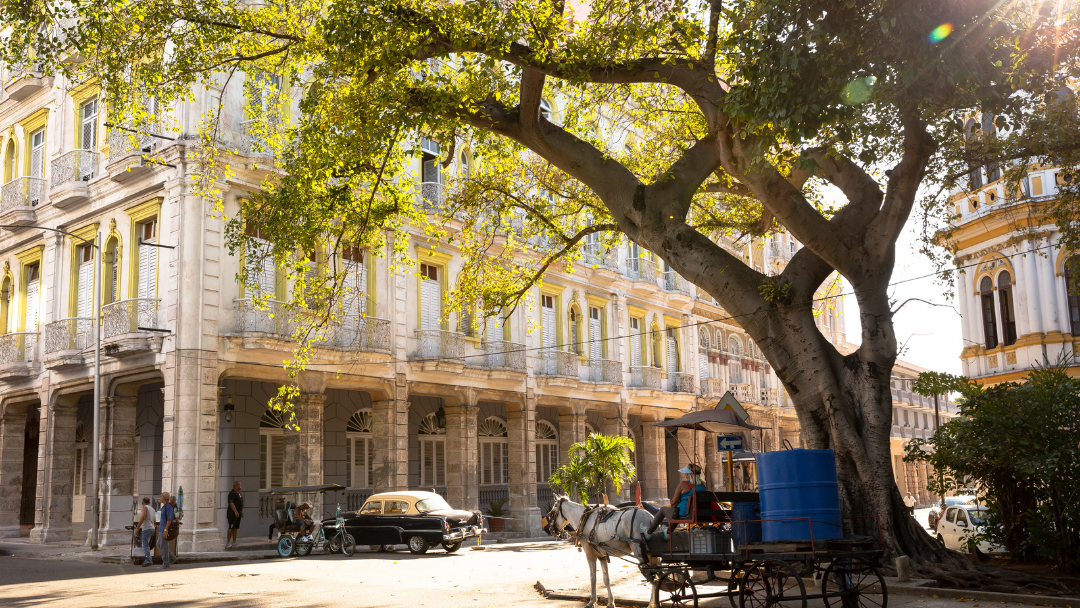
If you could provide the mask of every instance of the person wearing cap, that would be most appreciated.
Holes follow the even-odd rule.
[[[656,530],[665,519],[674,520],[676,513],[680,519],[686,518],[689,514],[691,494],[695,491],[703,491],[707,489],[701,473],[701,467],[692,463],[677,471],[683,476],[676,489],[669,506],[660,508],[654,517],[650,526],[646,529],[642,523],[641,530],[646,539]],[[669,524],[664,533],[665,539],[669,536],[671,524]]]
[[[314,522],[308,512],[312,505],[310,503],[304,502],[295,509],[295,521],[300,527],[299,539],[303,541],[309,541],[314,540],[312,536],[317,529],[322,524],[319,522]]]

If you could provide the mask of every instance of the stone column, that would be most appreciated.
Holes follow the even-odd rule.
[[[39,543],[73,540],[71,520],[73,504],[75,445],[75,435],[77,420],[77,408],[75,399],[63,398],[42,413],[42,428],[38,459],[38,476],[35,525],[30,534],[30,543]]]
[[[642,475],[642,499],[652,501],[664,501],[668,499],[666,488],[666,465],[665,442],[663,429],[655,426],[655,420],[642,419],[642,453],[639,467]]]
[[[1039,295],[1039,280],[1037,266],[1037,259],[1039,252],[1029,251],[1022,257],[1023,271],[1021,282],[1025,296],[1026,304],[1019,313],[1028,318],[1027,331],[1031,334],[1045,333],[1049,328],[1043,325],[1042,314],[1042,306]],[[977,343],[982,341],[976,337],[971,339]],[[1029,246],[1035,247],[1036,243],[1032,241]]]
[[[582,414],[570,413],[568,414],[560,414],[558,419],[559,423],[559,427],[560,463],[565,465],[571,445],[585,438],[585,416]]]
[[[101,430],[100,435],[102,452],[101,491],[101,527],[99,537],[99,546],[113,545],[118,546],[130,543],[130,531],[123,529],[132,522],[132,497],[136,492],[136,457],[137,447],[135,438],[136,426],[136,396],[112,396],[104,399],[105,404],[102,410]]]
[[[1043,331],[1048,334],[1060,331],[1059,323],[1060,317],[1057,304],[1055,285],[1054,258],[1056,254],[1056,248],[1051,246],[1044,250],[1045,257],[1040,256],[1037,262],[1039,276],[1040,296],[1040,306],[1042,311]]]
[[[0,417],[0,538],[18,538],[20,534],[20,515],[23,484],[23,468],[26,416],[25,410],[21,412],[14,411],[11,405]]]
[[[404,374],[399,374],[392,398],[383,400],[373,401],[374,478],[372,486],[375,493],[408,489],[408,462],[409,458],[408,441],[408,411],[407,388]]]
[[[713,433],[706,433],[705,455],[706,480],[710,489],[715,491],[720,489],[722,474],[722,462],[719,457],[716,440],[717,435]]]
[[[283,463],[283,483],[287,486],[319,485],[323,483],[323,414],[326,395],[321,393],[301,393],[294,407],[296,429],[286,429],[284,433]],[[316,517],[323,512],[322,497],[321,493],[312,493],[299,498],[312,504],[311,514]]]
[[[479,410],[475,394],[468,394],[464,400],[454,403],[455,398],[444,398],[446,417],[446,452],[447,500],[455,509],[474,510],[479,509],[479,497],[477,423]]]
[[[523,404],[508,404],[507,413],[509,484],[509,503],[510,531],[523,532],[535,535],[540,531],[539,521],[542,514],[537,506],[536,447],[535,437],[536,421],[536,399],[532,389],[528,389]]]

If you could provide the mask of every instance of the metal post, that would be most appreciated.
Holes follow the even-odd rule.
[[[934,394],[934,407],[935,409],[934,426],[935,434],[938,429],[939,425],[939,407],[938,394]]]
[[[93,488],[92,507],[91,546],[92,550],[98,550],[98,539],[100,512],[99,496],[100,440],[99,418],[100,402],[101,318],[101,251],[100,244],[101,236],[99,231],[95,238],[94,253],[95,257],[93,315],[93,321],[92,325],[95,339],[95,353],[93,399],[92,469],[92,484]]]

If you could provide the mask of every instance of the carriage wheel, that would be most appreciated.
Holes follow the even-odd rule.
[[[826,569],[822,578],[822,592],[826,608],[887,608],[888,597],[885,582],[879,570],[865,561],[844,559],[835,561]]]
[[[284,558],[292,556],[295,546],[295,539],[289,535],[282,535],[279,539],[277,546],[279,556]]]
[[[750,567],[743,576],[740,586],[740,608],[807,608],[806,589],[799,574],[789,563],[778,560],[765,560]]]
[[[654,588],[654,604],[676,608],[698,608],[698,599],[696,589],[688,571],[678,570],[672,570],[662,574]]]

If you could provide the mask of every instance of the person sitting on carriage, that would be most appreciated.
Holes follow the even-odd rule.
[[[314,522],[308,512],[312,505],[306,502],[296,507],[294,514],[295,522],[300,526],[299,539],[302,541],[309,541],[313,540],[313,534],[321,524],[320,522]]]
[[[668,518],[669,524],[665,529],[664,536],[667,540],[673,526],[670,520],[677,518],[684,519],[689,516],[690,506],[690,498],[694,491],[703,491],[707,490],[700,466],[691,463],[678,471],[682,478],[671,499],[670,506],[660,508],[654,516],[650,526],[641,525],[641,532],[647,541],[650,534],[654,533],[664,520]]]

